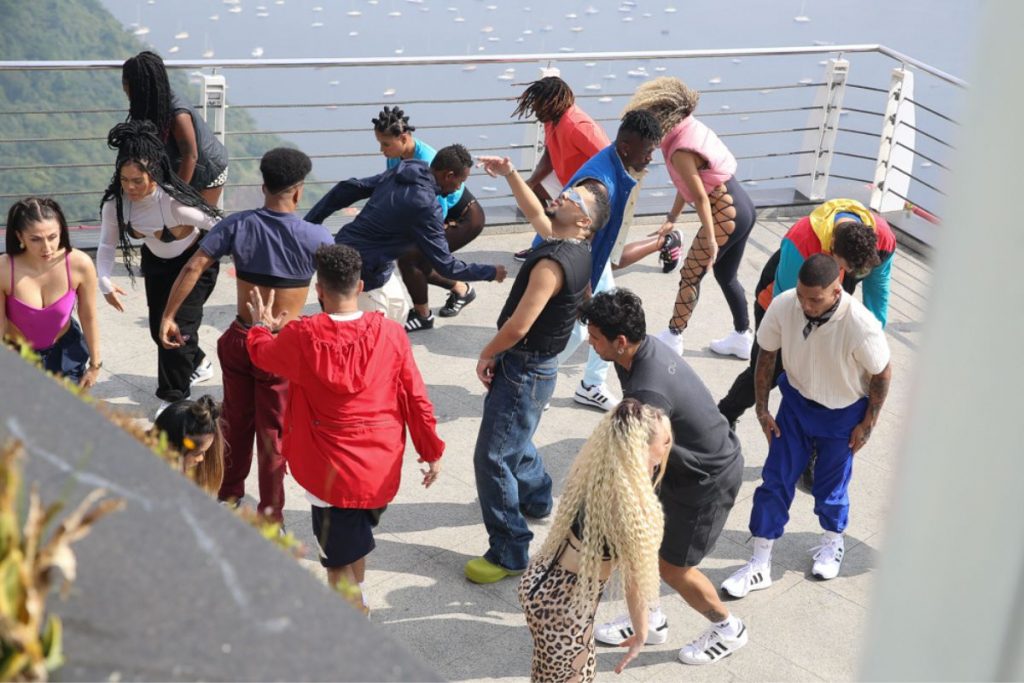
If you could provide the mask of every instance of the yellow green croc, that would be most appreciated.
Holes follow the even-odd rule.
[[[522,574],[524,570],[510,570],[496,564],[490,562],[483,557],[477,557],[467,562],[464,569],[466,578],[475,583],[480,584],[487,584],[494,583],[508,577]]]

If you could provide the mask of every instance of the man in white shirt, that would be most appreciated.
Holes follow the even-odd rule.
[[[812,573],[822,580],[837,577],[844,553],[843,532],[848,523],[849,507],[848,487],[851,477],[854,454],[867,442],[881,411],[891,380],[890,353],[880,322],[858,301],[842,290],[838,263],[826,254],[816,254],[807,259],[800,269],[797,287],[773,299],[756,336],[760,346],[755,377],[756,414],[769,443],[769,453],[762,471],[763,482],[755,492],[749,528],[754,539],[753,558],[723,582],[722,589],[737,599],[771,585],[771,551],[774,540],[782,536],[797,482],[813,449],[817,451],[813,489],[815,512],[825,533],[815,553]],[[778,378],[783,400],[774,419],[766,408],[777,355],[781,350],[785,372]]]

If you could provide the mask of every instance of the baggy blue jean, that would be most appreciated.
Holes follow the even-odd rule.
[[[782,400],[776,419],[781,435],[772,439],[762,473],[763,482],[755,491],[749,529],[753,536],[768,539],[776,539],[782,536],[794,495],[796,483],[806,467],[812,450],[818,451],[812,491],[815,501],[814,511],[823,530],[842,533],[848,524],[849,506],[848,486],[852,476],[853,454],[849,446],[849,439],[853,429],[864,417],[867,407],[866,397],[844,408],[831,409],[803,397],[788,381],[788,376],[784,373],[779,376],[778,385],[782,393]]]
[[[546,516],[552,509],[552,482],[532,441],[545,405],[551,398],[557,377],[557,356],[510,350],[498,355],[491,386],[485,398],[482,420],[474,454],[475,479],[484,523],[489,537],[489,548],[484,556],[490,562],[515,571],[524,570],[528,563],[530,542],[533,536],[526,523],[524,512],[534,517]]]

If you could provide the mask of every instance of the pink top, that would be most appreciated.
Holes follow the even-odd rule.
[[[77,299],[77,294],[72,285],[70,270],[70,249],[65,258],[68,287],[68,291],[61,297],[46,307],[38,308],[18,300],[14,295],[14,257],[9,255],[11,278],[11,292],[6,301],[6,311],[8,319],[20,330],[35,351],[40,351],[53,346],[61,332],[69,322]]]
[[[735,158],[725,145],[712,130],[691,115],[685,118],[662,138],[661,149],[669,174],[678,191],[687,202],[693,203],[695,199],[671,163],[672,154],[678,150],[693,152],[705,161],[704,167],[698,170],[705,189],[708,193],[734,176],[737,168],[737,163]]]

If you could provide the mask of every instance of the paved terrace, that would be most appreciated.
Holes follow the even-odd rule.
[[[472,453],[479,425],[483,391],[473,372],[479,351],[494,332],[494,324],[513,280],[479,286],[480,297],[456,319],[439,319],[435,329],[412,335],[415,354],[435,406],[441,436],[448,443],[442,477],[429,491],[420,487],[414,451],[407,457],[402,488],[377,529],[377,548],[370,556],[366,585],[374,626],[394,637],[450,680],[529,680],[531,642],[517,600],[514,579],[482,588],[463,578],[462,565],[487,547],[473,482]],[[931,271],[920,257],[902,250],[894,268],[888,337],[893,353],[894,382],[878,427],[857,460],[851,491],[852,511],[843,571],[838,579],[823,583],[810,576],[810,548],[818,543],[819,531],[810,496],[798,491],[787,533],[776,545],[772,588],[730,605],[750,628],[750,644],[736,656],[702,668],[685,668],[676,661],[676,651],[706,625],[665,585],[662,604],[669,617],[670,635],[667,644],[647,648],[622,676],[625,681],[854,679],[857,669],[879,552],[882,548],[898,458]],[[147,331],[145,299],[141,284],[128,295],[123,315],[99,302],[105,366],[94,395],[148,415],[156,408],[155,387],[156,355]],[[576,405],[571,397],[583,371],[584,349],[562,370],[551,408],[542,419],[535,439],[559,493],[571,462],[600,417],[600,412]],[[767,448],[751,413],[738,426],[746,460],[744,485],[722,537],[702,567],[716,585],[749,556],[747,521]],[[702,300],[687,333],[685,356],[718,399],[745,363],[710,353],[708,341],[729,331],[728,309],[712,276],[704,284]],[[663,275],[653,257],[616,276],[619,285],[634,290],[644,299],[652,333],[664,328],[675,296],[677,275]],[[206,310],[200,344],[215,360],[216,338],[235,315],[234,271],[226,263]],[[753,231],[739,276],[750,295],[762,266],[791,222],[784,218],[762,220]],[[513,275],[518,269],[510,254],[528,243],[529,236],[492,229],[460,254],[465,260],[506,264]],[[309,507],[294,480],[287,480],[286,525],[306,544],[305,567],[323,579],[310,529]],[[609,677],[622,650],[602,647],[597,658],[602,677]],[[597,620],[609,619],[625,610],[621,599],[603,602]],[[220,371],[199,390],[221,397]],[[432,306],[442,306],[444,293],[432,287]],[[543,540],[548,526],[537,522],[535,544]],[[650,231],[651,225],[636,225],[634,235]],[[255,465],[247,487],[256,492]],[[687,243],[696,225],[684,223]],[[123,269],[118,284],[130,289]],[[306,312],[317,311],[313,296]]]

